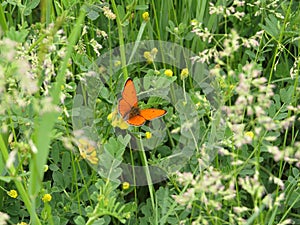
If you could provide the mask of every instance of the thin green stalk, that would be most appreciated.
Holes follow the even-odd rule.
[[[155,202],[154,195],[153,191],[154,189],[152,181],[151,176],[149,169],[149,167],[146,156],[142,141],[141,138],[139,144],[140,149],[139,153],[142,161],[142,164],[144,168],[147,180],[149,192],[150,194],[151,201],[153,212],[155,212]],[[157,219],[157,213],[155,218]],[[157,224],[157,220],[156,223],[154,224]]]
[[[116,19],[117,23],[119,38],[119,43],[121,59],[122,70],[124,75],[125,81],[128,77],[128,73],[127,69],[126,56],[125,52],[124,39],[122,26],[120,16],[118,12],[117,7],[114,0],[111,0],[112,4],[112,6],[113,10],[116,15]]]
[[[132,51],[131,55],[128,61],[128,63],[129,65],[133,57],[134,56],[137,49],[140,41],[141,41],[142,35],[145,29],[147,22],[143,21],[140,28],[139,32],[136,39],[135,44]]]
[[[291,7],[293,3],[293,1],[290,1],[290,3],[288,9],[286,13],[284,22],[282,26],[281,27],[279,38],[277,42],[276,48],[274,54],[272,55],[274,55],[271,68],[269,77],[268,81],[268,85],[271,84],[273,73],[275,70],[276,63],[277,61],[277,57],[279,50],[280,49],[281,49],[282,44],[281,44],[283,39],[286,25],[289,22],[290,16]]]
[[[8,26],[7,25],[6,20],[3,9],[2,5],[0,3],[0,24],[2,31],[6,32],[8,30]]]

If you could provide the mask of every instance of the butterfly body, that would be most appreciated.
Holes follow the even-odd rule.
[[[166,110],[160,109],[156,109],[152,108],[148,109],[140,109],[138,106],[138,100],[134,84],[131,78],[128,78],[126,82],[125,83],[122,93],[122,98],[119,99],[118,106],[118,110],[120,114],[127,123],[134,126],[141,126],[148,120],[152,120],[156,118],[158,118],[166,114],[167,112]]]

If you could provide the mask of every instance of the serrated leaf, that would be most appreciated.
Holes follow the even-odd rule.
[[[21,43],[25,42],[27,36],[29,32],[28,30],[23,29],[16,31],[15,28],[11,27],[6,33],[6,36],[10,39],[17,42]]]
[[[266,25],[259,24],[261,25],[259,26],[263,29],[270,35],[275,39],[278,40],[280,32],[280,23],[275,16],[271,14],[270,16],[265,19]]]

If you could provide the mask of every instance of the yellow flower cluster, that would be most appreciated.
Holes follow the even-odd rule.
[[[114,111],[107,116],[107,120],[111,123],[113,127],[118,127],[123,130],[127,129],[130,126],[125,122],[127,121],[124,121],[122,117],[118,117],[117,115],[118,115],[117,109],[114,110]]]
[[[148,65],[149,64],[153,63],[154,60],[158,51],[158,49],[156,48],[154,48],[150,51],[145,51],[144,53],[144,57],[147,61]]]

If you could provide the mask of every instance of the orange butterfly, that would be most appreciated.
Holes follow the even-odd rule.
[[[128,78],[126,82],[125,83],[122,94],[122,98],[119,99],[118,104],[118,110],[120,114],[127,123],[134,126],[141,126],[148,120],[152,120],[156,118],[158,118],[166,114],[167,112],[166,110],[160,109],[156,109],[152,108],[148,109],[139,109],[138,104],[138,100],[136,92],[132,78]]]

